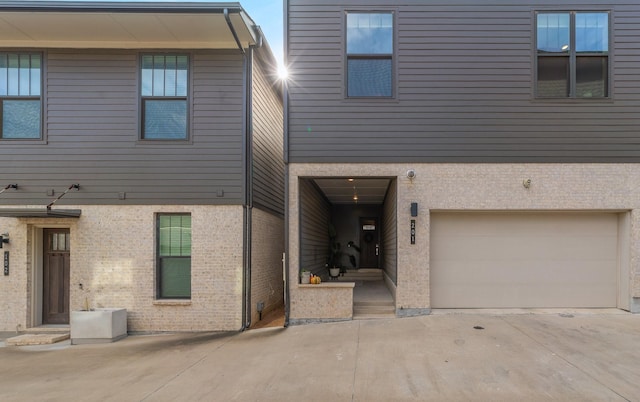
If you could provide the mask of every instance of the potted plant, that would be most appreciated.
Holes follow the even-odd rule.
[[[329,247],[326,266],[329,271],[330,277],[337,278],[342,273],[347,272],[343,269],[342,260],[343,253],[341,243],[337,241],[337,232],[333,224],[329,223],[328,227]],[[353,268],[356,268],[356,257],[352,254],[347,254],[350,263]],[[346,247],[352,248],[358,252],[360,251],[359,247],[355,245],[353,241],[349,241]]]
[[[309,284],[310,282],[310,275],[311,275],[310,271],[306,270],[307,269],[302,269],[300,275],[300,283],[303,284]]]

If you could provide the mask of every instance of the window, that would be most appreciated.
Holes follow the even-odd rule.
[[[158,298],[191,298],[191,216],[187,214],[159,214],[157,218],[157,285],[158,289],[157,294]]]
[[[0,53],[0,101],[1,105],[0,116],[0,139],[41,139],[41,55],[37,54],[15,53]]]
[[[393,97],[393,12],[366,13],[350,12],[346,16],[347,88],[347,97]]]
[[[189,61],[187,55],[143,55],[141,63],[141,92],[142,114],[142,139],[181,140],[187,139],[187,119],[188,67]]]
[[[609,96],[609,61],[608,57],[609,43],[609,14],[605,12],[548,12],[536,14],[537,40],[537,75],[536,96],[543,98],[604,98]]]

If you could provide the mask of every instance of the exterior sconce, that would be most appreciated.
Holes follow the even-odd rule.
[[[7,233],[3,233],[5,234],[0,235],[0,248],[3,248],[3,244],[6,243],[8,244],[9,242],[9,234]]]
[[[412,181],[416,176],[416,171],[413,169],[409,169],[406,174],[407,178]]]
[[[416,202],[412,202],[410,209],[412,218],[413,217],[417,217],[418,215],[418,203]]]
[[[523,179],[523,184],[524,188],[529,189],[532,183],[532,180],[530,179],[525,179],[524,181]]]

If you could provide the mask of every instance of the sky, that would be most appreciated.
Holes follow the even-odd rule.
[[[278,62],[282,64],[283,58],[283,0],[228,0],[231,2],[239,2],[256,24],[260,26]],[[164,1],[175,2],[181,2],[181,0],[136,0],[139,1],[153,1],[160,2]],[[212,0],[188,0],[187,2],[195,2],[210,1]],[[113,1],[137,1],[135,0],[110,0]],[[83,0],[86,1],[99,1],[97,0]]]

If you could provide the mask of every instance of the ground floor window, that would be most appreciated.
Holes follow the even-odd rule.
[[[157,214],[157,298],[191,298],[191,214]]]

